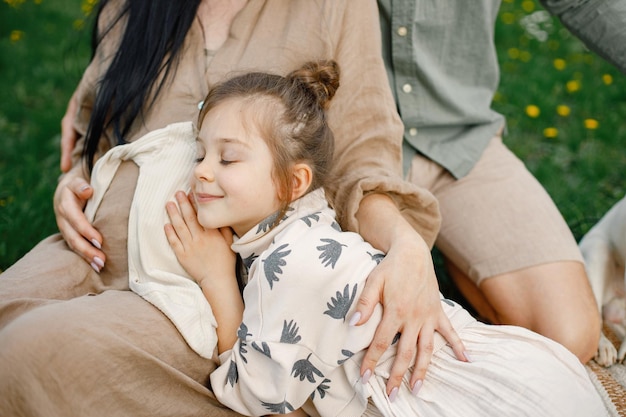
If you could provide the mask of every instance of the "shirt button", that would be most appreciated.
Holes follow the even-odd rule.
[[[410,128],[409,131],[409,135],[414,137],[415,136],[417,135],[417,129],[415,128]]]
[[[404,84],[402,87],[403,92],[408,93],[410,93],[412,91],[412,87],[411,85],[407,83],[408,84]]]
[[[406,36],[408,32],[407,28],[404,26],[402,26],[397,29],[397,34],[402,37]]]

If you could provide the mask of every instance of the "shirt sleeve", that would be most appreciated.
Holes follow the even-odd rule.
[[[590,49],[618,68],[622,73],[626,74],[626,2],[620,1],[574,0],[540,0],[544,7],[550,12],[559,18],[562,23]]]
[[[329,107],[329,121],[336,140],[335,163],[337,179],[329,191],[337,209],[338,220],[346,230],[359,231],[359,226],[355,216],[362,198],[368,193],[377,192],[389,195],[396,203],[403,215],[428,243],[432,244],[439,229],[440,220],[437,202],[429,191],[402,180],[402,145],[403,129],[389,85],[381,51],[381,40],[376,2],[368,0],[359,3],[359,7],[355,7],[351,2],[330,2],[334,8],[343,5],[343,13],[334,22],[335,58],[341,69],[340,86]]]

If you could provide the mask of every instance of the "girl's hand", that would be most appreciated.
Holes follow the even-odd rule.
[[[83,211],[88,199],[93,195],[93,189],[86,180],[74,172],[70,172],[59,182],[54,195],[54,209],[57,225],[61,234],[70,248],[82,257],[99,273],[106,261],[106,257],[101,248],[103,239],[101,234],[89,223]]]
[[[230,248],[233,241],[233,233],[230,228],[212,229],[206,229],[198,223],[197,216],[193,206],[186,194],[178,191],[175,196],[181,211],[179,211],[174,202],[168,202],[165,207],[172,223],[165,225],[165,232],[168,240],[181,265],[200,286],[202,291],[210,305],[217,322],[218,350],[219,355],[233,347],[237,339],[237,330],[242,320],[244,306],[237,282],[235,270],[236,260],[236,255]]]
[[[229,248],[233,241],[233,234],[230,228],[214,229],[206,229],[198,222],[196,213],[191,202],[186,194],[180,191],[176,193],[176,198],[180,211],[174,202],[167,202],[166,207],[171,223],[165,225],[165,232],[168,240],[178,260],[191,277],[203,288],[208,286],[212,287],[219,286],[220,278],[234,276],[236,260],[236,254]]]

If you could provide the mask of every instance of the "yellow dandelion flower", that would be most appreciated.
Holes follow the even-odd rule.
[[[613,77],[609,74],[603,74],[602,78],[603,82],[605,85],[609,85],[612,84],[613,80]]]
[[[558,115],[563,116],[561,117],[566,117],[570,115],[571,111],[570,107],[566,105],[558,105],[556,109]]]
[[[516,48],[509,48],[507,52],[509,57],[512,59],[518,59],[520,55],[520,50]]]
[[[543,133],[546,138],[554,138],[558,136],[558,129],[554,127],[548,127],[543,130]]]
[[[586,129],[593,130],[597,129],[599,125],[599,123],[598,121],[594,119],[589,118],[584,120],[584,126]]]
[[[503,22],[504,23],[509,25],[515,23],[515,16],[513,13],[509,12],[506,12],[502,14],[501,19]]]
[[[548,41],[548,45],[549,49],[555,51],[559,49],[560,45],[560,44],[557,40],[551,39],[549,40]]]
[[[16,8],[18,7],[26,1],[24,0],[4,0],[4,2],[8,4],[11,7]]]
[[[38,5],[42,3],[42,0],[34,0],[34,3]]]
[[[520,60],[523,62],[528,62],[530,61],[532,56],[530,52],[526,51],[521,51],[520,54]]]
[[[527,106],[525,110],[527,115],[532,118],[536,118],[539,116],[540,112],[539,106],[533,105],[532,104]]]
[[[85,25],[85,21],[82,19],[77,19],[73,21],[73,28],[78,31],[83,29]]]
[[[566,83],[566,88],[568,92],[572,93],[577,91],[580,90],[581,84],[579,80],[571,80]]]
[[[23,37],[24,36],[24,32],[20,30],[12,30],[10,34],[10,41],[14,43],[20,41]]]
[[[566,66],[566,62],[564,59],[558,58],[553,61],[554,68],[560,71],[562,71]]]
[[[530,0],[526,0],[522,2],[522,7],[525,12],[529,13],[533,11],[534,11],[535,7],[534,1]]]

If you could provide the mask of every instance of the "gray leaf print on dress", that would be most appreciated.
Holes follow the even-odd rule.
[[[266,232],[276,221],[277,215],[278,217],[278,212],[269,216],[259,223],[256,233],[257,234],[261,232]]]
[[[357,290],[358,285],[355,284],[350,295],[349,288],[349,283],[344,288],[342,293],[338,291],[336,293],[336,298],[331,296],[331,302],[327,303],[328,311],[327,309],[324,313],[335,319],[343,319],[345,322],[345,318],[355,298]]]
[[[441,298],[441,302],[442,301],[452,307],[456,306],[454,302],[450,300],[445,298]]]
[[[326,393],[330,387],[329,383],[332,381],[326,378],[316,387],[316,391],[320,394],[320,399],[322,399],[325,397]],[[313,400],[315,397],[315,391],[311,394],[310,398]]]
[[[385,256],[384,254],[380,253],[371,254],[370,252],[366,252],[370,255],[371,259],[377,263],[375,264],[379,264]]]
[[[237,335],[240,341],[239,350],[240,355],[245,364],[247,361],[245,355],[247,352],[246,348],[247,346],[246,340],[248,336],[252,336],[251,335],[248,331],[247,326],[242,322],[238,330]]]
[[[291,372],[295,378],[299,378],[302,382],[305,378],[312,383],[316,383],[314,374],[323,378],[324,376],[309,360],[312,354],[310,353],[306,359],[299,360],[294,364]]]
[[[256,350],[263,354],[269,358],[271,359],[271,354],[270,349],[267,343],[262,341],[261,348],[256,342],[252,342],[251,346]]]
[[[279,281],[279,278],[275,275],[283,273],[281,267],[286,266],[286,262],[283,258],[291,253],[291,249],[280,253],[281,250],[286,248],[289,244],[283,244],[273,251],[267,258],[262,261],[264,264],[264,270],[266,278],[272,290],[274,281]]]
[[[296,323],[292,320],[288,323],[284,320],[283,328],[280,340],[281,343],[296,344],[302,339],[298,334],[299,328]]]
[[[253,253],[252,254],[244,259],[242,259],[242,261],[245,267],[249,270],[252,264],[258,257],[259,256]]]
[[[340,232],[342,231],[342,230],[339,224],[335,221],[331,224],[331,226],[332,228]]]
[[[342,252],[342,247],[346,247],[346,246],[332,239],[320,239],[321,241],[326,243],[326,245],[317,246],[316,249],[322,252],[318,258],[322,260],[322,264],[326,267],[330,265],[334,269],[335,266]]]
[[[344,363],[350,358],[354,355],[354,353],[348,350],[342,349],[341,352],[345,357],[344,359],[341,359],[337,361],[338,366],[339,365],[341,365]]]
[[[320,217],[319,216],[320,212],[316,212],[303,217],[300,219],[309,227],[313,226],[312,225],[312,221],[310,220],[314,220],[315,222],[319,222]]]
[[[276,212],[265,219],[259,223],[257,230],[255,233],[257,234],[261,232],[265,232],[271,228],[275,223],[279,212]],[[287,209],[287,213],[294,210],[291,206]],[[283,221],[287,217],[286,215],[279,221]]]
[[[227,382],[232,386],[234,386],[238,381],[238,372],[237,367],[235,362],[231,360],[228,371],[227,376]]]
[[[272,403],[262,402],[263,407],[264,407],[273,413],[280,414],[285,414],[288,412],[295,411],[292,405],[286,401],[284,401],[280,403]]]

